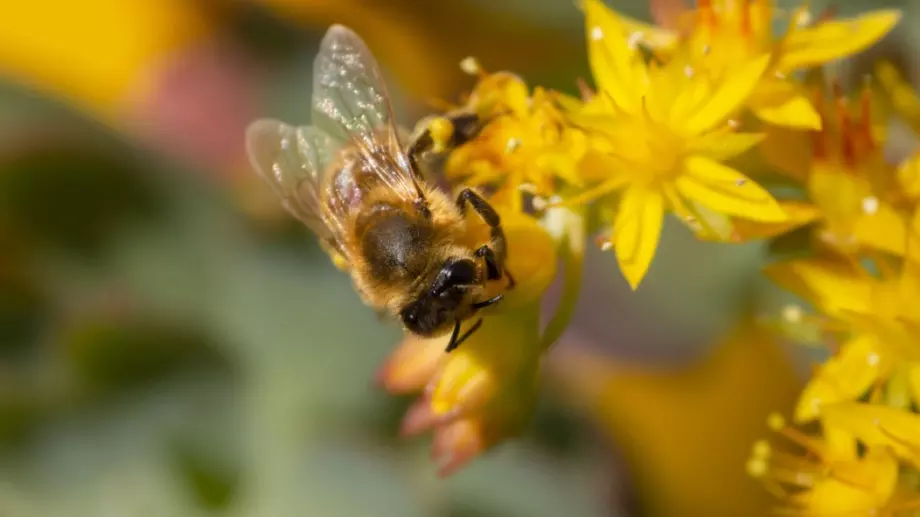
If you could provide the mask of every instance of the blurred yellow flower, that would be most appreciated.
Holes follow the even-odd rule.
[[[858,454],[857,443],[850,435],[837,433],[832,439],[812,436],[793,428],[786,427],[779,415],[771,415],[770,426],[790,443],[789,447],[775,447],[765,440],[755,442],[747,467],[748,473],[763,483],[766,489],[782,501],[784,505],[776,510],[781,514],[810,516],[843,515],[890,515],[898,508],[894,498],[899,492],[899,467],[896,459],[886,447],[870,447],[863,455]]]
[[[915,468],[920,468],[920,416],[915,412],[872,404],[852,402],[847,402],[826,406],[822,421],[825,428],[849,433],[866,446],[890,450],[898,457],[907,462]]]
[[[650,46],[662,41],[666,44],[658,49],[665,53],[687,51],[692,65],[699,71],[719,78],[732,73],[739,65],[765,54],[770,55],[770,64],[746,104],[761,120],[781,126],[816,129],[820,127],[820,118],[796,83],[788,78],[797,70],[818,66],[854,54],[872,45],[890,31],[901,18],[899,10],[880,10],[867,13],[852,19],[833,20],[825,17],[815,20],[804,5],[787,16],[787,26],[783,35],[774,35],[774,20],[778,13],[772,0],[699,0],[693,10],[683,8],[682,3],[668,2],[669,6],[679,5],[678,12],[668,13],[668,17],[675,20],[674,39],[666,40],[660,36],[647,42]]]
[[[820,423],[822,436],[807,435],[785,426],[779,417],[771,418],[772,426],[808,454],[803,458],[772,449],[766,442],[757,442],[747,470],[787,504],[789,511],[806,515],[849,514],[893,515],[920,508],[920,492],[909,477],[920,465],[920,416],[912,409],[920,400],[920,347],[916,346],[920,328],[920,273],[910,260],[892,260],[891,256],[852,255],[849,261],[840,257],[796,260],[769,266],[766,272],[772,280],[810,302],[820,314],[812,315],[787,310],[789,319],[814,321],[833,355],[816,369],[800,397],[793,417],[797,424]]]
[[[439,98],[454,94],[463,77],[454,65],[459,57],[467,54],[487,55],[495,62],[514,62],[519,64],[518,72],[552,69],[567,65],[573,53],[578,51],[577,44],[564,30],[553,30],[545,24],[522,17],[513,10],[494,9],[487,3],[459,1],[440,2],[436,9],[415,0],[390,0],[383,2],[371,2],[359,0],[312,1],[294,0],[253,0],[287,18],[313,28],[323,28],[335,22],[351,27],[363,37],[385,68],[393,71],[401,89],[418,99]]]
[[[130,107],[131,96],[140,94],[152,69],[163,65],[177,51],[207,36],[211,29],[208,21],[194,3],[178,0],[141,0],[126,2],[115,0],[91,0],[83,2],[57,2],[52,6],[30,2],[13,2],[5,5],[0,21],[0,74],[28,87],[34,88],[70,103],[111,124]]]
[[[904,80],[901,74],[893,64],[884,60],[876,65],[875,76],[885,93],[894,111],[910,125],[916,135],[920,135],[920,98],[911,84]]]
[[[623,191],[608,243],[615,248],[620,268],[632,288],[637,288],[651,264],[658,242],[665,212],[669,210],[700,230],[711,231],[710,218],[732,216],[768,222],[786,221],[787,215],[768,192],[740,172],[721,163],[741,154],[761,141],[761,135],[735,132],[736,123],[728,120],[745,102],[768,65],[769,56],[764,55],[739,64],[717,81],[707,74],[698,74],[688,62],[676,57],[665,65],[647,64],[631,42],[617,16],[597,0],[589,0],[585,4],[589,59],[599,93],[583,105],[568,101],[569,122],[588,133],[589,149],[580,165],[580,174],[597,184],[565,202],[576,203],[596,200],[616,191]]]
[[[556,245],[552,237],[532,218],[513,212],[502,212],[502,219],[509,245],[509,269],[518,281],[516,286],[494,310],[485,314],[482,328],[450,354],[443,353],[448,337],[431,339],[407,338],[381,369],[380,380],[384,387],[395,393],[425,392],[406,416],[403,425],[404,434],[413,434],[434,428],[435,436],[433,448],[442,475],[450,474],[473,458],[501,441],[518,433],[529,417],[537,390],[537,376],[544,348],[540,328],[540,298],[556,275]]]
[[[920,137],[920,98],[911,84],[906,81],[891,63],[883,61],[877,65],[875,75],[894,113],[909,125],[912,129],[915,137]],[[915,151],[911,156],[906,159],[898,166],[897,175],[897,185],[904,198],[913,203],[920,201],[920,152]]]
[[[744,322],[698,360],[679,368],[651,368],[643,364],[634,364],[581,348],[565,347],[548,366],[571,405],[583,409],[598,424],[611,444],[623,453],[642,513],[651,517],[687,517],[705,515],[763,517],[772,516],[770,496],[742,475],[752,442],[761,432],[764,414],[774,408],[791,406],[798,386],[795,371],[774,336],[749,322]]]
[[[898,255],[905,254],[906,228],[909,206],[905,205],[904,190],[897,180],[897,168],[886,161],[884,148],[887,137],[884,120],[880,120],[873,102],[873,90],[866,86],[855,99],[848,98],[836,83],[829,96],[823,84],[815,85],[814,103],[823,120],[822,129],[808,133],[779,128],[770,128],[761,149],[764,159],[775,168],[803,185],[813,207],[820,215],[816,235],[824,247],[849,255],[863,249],[878,250]]]
[[[463,64],[480,77],[464,105],[455,107],[451,110],[475,113],[485,126],[473,138],[451,150],[444,165],[446,179],[472,186],[483,186],[493,189],[492,202],[520,212],[522,205],[522,193],[526,192],[544,201],[552,197],[559,189],[561,184],[578,184],[580,180],[576,172],[577,165],[585,150],[585,138],[579,131],[563,124],[563,115],[547,91],[538,87],[531,94],[523,80],[508,72],[486,74],[472,58],[468,58]],[[447,147],[445,140],[451,137],[451,131],[444,131],[440,139],[436,133],[437,124],[447,122],[442,117],[427,122],[435,135],[435,149]]]

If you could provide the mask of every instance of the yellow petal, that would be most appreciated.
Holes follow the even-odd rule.
[[[897,69],[890,62],[882,62],[876,66],[876,75],[882,87],[889,97],[895,111],[911,125],[915,132],[920,132],[920,100],[913,86],[903,78]]]
[[[833,464],[833,475],[814,477],[813,485],[809,489],[791,494],[788,498],[789,503],[803,509],[802,515],[842,516],[847,515],[872,515],[887,506],[897,486],[899,467],[898,462],[887,450],[875,448],[869,450],[862,458]]]
[[[908,197],[913,200],[920,199],[920,153],[914,153],[911,157],[907,159],[899,165],[897,172],[898,183],[902,192]],[[917,122],[920,129],[920,114],[918,114]]]
[[[856,219],[853,231],[856,238],[863,245],[900,256],[904,255],[906,250],[907,236],[905,217],[888,204],[880,201],[872,213],[864,214]]]
[[[607,92],[619,107],[628,111],[633,111],[638,108],[641,96],[636,87],[644,87],[645,65],[641,62],[635,49],[630,47],[628,35],[618,18],[617,14],[608,8],[600,0],[586,0],[584,5],[589,64],[598,89]]]
[[[776,80],[763,83],[755,90],[748,104],[757,117],[766,122],[779,126],[803,129],[819,130],[822,125],[821,117],[808,98],[800,92],[796,85],[789,82]]]
[[[892,9],[870,12],[853,19],[825,21],[814,27],[797,30],[783,41],[777,68],[784,73],[797,69],[818,65],[854,54],[870,46],[887,34],[902,17],[901,11]]]
[[[900,362],[892,370],[887,379],[884,390],[884,397],[881,402],[894,408],[901,409],[909,409],[913,398],[911,393],[910,378],[910,367],[909,363]]]
[[[615,220],[613,240],[615,244],[616,255],[621,270],[632,289],[636,289],[648,270],[656,251],[663,222],[664,204],[661,194],[637,186],[624,191],[620,206],[620,210]]]
[[[619,17],[622,24],[628,33],[638,35],[639,42],[643,43],[656,50],[661,50],[667,53],[671,51],[679,41],[679,36],[677,32],[666,29],[639,21],[633,18],[620,14]]]
[[[843,344],[839,353],[826,361],[812,378],[801,394],[795,412],[795,422],[802,424],[818,418],[823,407],[829,404],[852,401],[857,399],[870,389],[877,380],[887,373],[892,366],[890,359],[881,351],[876,337],[870,334],[862,334]]]
[[[911,391],[911,395],[915,404],[920,404],[920,364],[915,363],[910,367],[909,376],[909,382]]]
[[[798,181],[804,183],[810,174],[812,163],[811,135],[806,132],[772,125],[768,125],[765,139],[759,148],[761,155],[766,163],[779,173]]]
[[[822,420],[825,426],[839,428],[852,433],[862,442],[868,446],[891,447],[896,455],[912,463],[916,466],[920,466],[920,415],[906,411],[883,406],[849,402],[825,406]]]
[[[711,94],[709,100],[701,104],[683,125],[684,130],[689,134],[698,134],[719,124],[735,112],[742,104],[746,102],[763,74],[769,62],[770,56],[766,55],[753,59],[747,60],[735,70],[729,70]]]
[[[689,156],[684,163],[684,173],[675,182],[678,191],[685,197],[696,201],[716,211],[726,214],[754,220],[772,222],[786,221],[787,216],[771,194],[736,170],[710,159],[700,156]]]
[[[917,206],[911,219],[906,240],[906,255],[912,262],[914,266],[920,265],[920,206]],[[917,267],[915,267],[910,271],[915,271]],[[908,264],[904,266],[907,268]]]
[[[516,279],[515,289],[507,294],[502,303],[508,308],[537,302],[555,278],[557,271],[556,245],[549,233],[531,217],[519,213],[505,211],[501,213],[503,229],[505,233],[508,247],[508,260],[506,266]]]
[[[584,407],[598,423],[605,436],[625,452],[625,460],[635,474],[635,487],[645,514],[652,517],[725,516],[768,517],[775,502],[763,488],[745,477],[741,469],[750,454],[751,443],[762,435],[764,414],[791,406],[799,389],[799,381],[786,353],[770,332],[748,321],[717,342],[697,360],[678,368],[661,368],[629,363],[570,347],[553,365],[561,380],[560,386],[573,406]]]
[[[836,231],[847,233],[852,232],[856,219],[864,214],[864,201],[872,196],[872,187],[867,178],[849,173],[837,164],[820,161],[813,165],[811,174],[808,178],[807,185],[811,198],[822,210],[830,226]]]
[[[174,0],[140,0],[128,2],[117,0],[91,0],[83,2],[58,2],[53,5],[31,2],[6,2],[0,19],[0,74],[28,86],[40,89],[72,103],[109,123],[121,116],[132,90],[142,85],[143,74],[166,57],[204,36],[209,30],[207,21],[191,3]]]
[[[842,311],[866,312],[870,306],[871,284],[849,265],[822,259],[806,259],[786,261],[770,265],[764,269],[765,275],[775,283],[814,304],[831,316],[840,315]]]
[[[394,350],[378,373],[378,380],[390,393],[411,393],[420,392],[432,378],[445,355],[444,350],[448,342],[445,338],[425,339],[409,334],[398,347]]]
[[[704,240],[725,242],[731,240],[734,228],[732,220],[727,216],[714,211],[692,200],[685,199],[678,192],[674,185],[664,185],[663,192],[668,206],[679,219],[683,223],[693,231],[697,238]]]
[[[736,239],[742,242],[758,239],[765,239],[775,237],[786,233],[811,223],[820,218],[821,214],[817,207],[811,204],[795,201],[779,201],[779,205],[787,216],[787,220],[782,222],[763,222],[741,219],[734,221],[734,235]]]
[[[708,157],[716,161],[725,161],[740,155],[746,152],[764,140],[766,134],[750,133],[735,133],[713,132],[692,140],[688,146],[688,151]]]

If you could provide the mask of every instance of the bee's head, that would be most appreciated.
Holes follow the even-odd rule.
[[[481,271],[474,260],[467,258],[450,258],[445,261],[437,272],[428,290],[415,300],[406,305],[400,312],[400,317],[407,330],[421,336],[437,336],[451,328],[456,320],[465,318],[472,310],[473,296],[482,286]]]

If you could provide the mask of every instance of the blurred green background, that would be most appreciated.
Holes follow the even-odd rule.
[[[447,516],[757,515],[767,510],[760,488],[744,476],[744,458],[768,411],[787,407],[797,391],[796,351],[736,325],[753,313],[783,302],[758,276],[766,254],[761,244],[735,247],[699,243],[675,224],[668,227],[656,261],[639,293],[630,293],[610,254],[590,253],[583,295],[572,327],[549,359],[540,408],[529,431],[447,480],[436,479],[426,438],[400,440],[399,421],[410,400],[390,397],[373,383],[376,371],[400,336],[361,305],[346,276],[334,269],[305,230],[283,215],[245,162],[241,138],[247,121],[265,115],[307,123],[312,57],[328,24],[345,23],[363,35],[386,69],[398,116],[406,126],[430,111],[425,99],[453,99],[472,84],[456,63],[474,54],[488,70],[513,69],[530,82],[573,92],[575,77],[588,77],[581,14],[571,0],[550,1],[292,0],[106,0],[27,2],[9,1],[0,22],[0,516],[60,516]],[[908,10],[904,24],[869,55],[892,57],[915,79],[917,7],[901,3]],[[618,1],[612,7],[647,20],[644,1]],[[881,1],[837,1],[842,15],[878,6]],[[869,69],[864,58],[838,72],[854,78]]]

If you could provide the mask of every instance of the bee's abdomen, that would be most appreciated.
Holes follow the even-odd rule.
[[[368,273],[378,282],[390,283],[405,282],[419,277],[427,271],[429,253],[433,243],[433,229],[428,221],[391,205],[379,204],[367,211],[356,221],[360,231],[361,248],[368,266]]]

